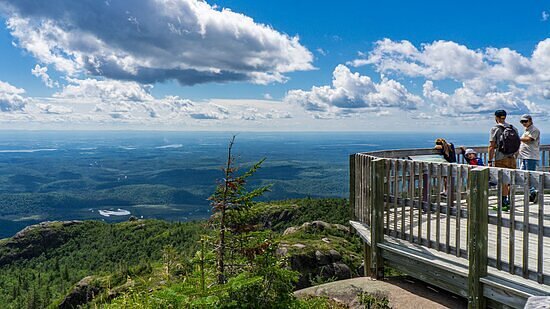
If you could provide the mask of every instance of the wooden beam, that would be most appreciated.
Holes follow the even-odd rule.
[[[349,188],[349,203],[352,210],[353,208],[354,214],[354,220],[358,220],[358,213],[356,208],[355,197],[355,186],[356,182],[355,175],[355,154],[353,154],[349,156],[349,171],[350,175]]]
[[[468,232],[468,241],[469,245],[468,249],[469,267],[468,290],[468,308],[486,308],[482,285],[480,279],[487,275],[488,232],[488,192],[489,172],[489,168],[475,168],[470,170],[468,179],[469,183],[469,204],[470,210],[468,214],[468,221],[469,225]]]
[[[384,159],[376,159],[371,162],[371,202],[371,207],[370,211],[371,217],[370,223],[371,231],[371,245],[370,249],[371,257],[371,261],[372,277],[378,279],[383,277],[383,260],[380,250],[377,245],[383,242],[384,238],[384,191],[385,185],[384,181],[386,174],[385,169],[386,167]]]

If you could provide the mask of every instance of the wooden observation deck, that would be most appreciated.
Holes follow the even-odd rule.
[[[540,171],[535,172],[434,162],[425,158],[436,153],[433,149],[422,149],[372,152],[350,155],[350,202],[354,210],[354,219],[351,224],[365,243],[365,274],[377,278],[383,277],[385,265],[395,268],[413,277],[467,298],[470,308],[503,307],[522,308],[530,296],[550,295],[550,175],[548,171],[550,146],[541,146]],[[502,211],[502,184],[509,184],[511,189],[511,203],[509,211]],[[538,189],[538,200],[535,204],[528,200],[531,187]],[[487,161],[486,147],[474,147],[477,152]],[[465,162],[460,155],[457,162]]]

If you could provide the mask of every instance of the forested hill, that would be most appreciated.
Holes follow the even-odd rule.
[[[78,305],[91,306],[99,304],[121,307],[129,304],[158,307],[187,304],[196,298],[185,284],[192,281],[197,271],[197,253],[202,252],[208,278],[213,254],[204,251],[204,241],[213,236],[207,220],[187,223],[133,219],[127,222],[112,224],[96,221],[47,222],[27,228],[11,238],[0,240],[0,303],[3,308],[68,308]],[[351,214],[346,200],[337,199],[301,199],[257,204],[247,212],[245,225],[258,227],[258,235],[272,239],[277,246],[277,256],[290,269],[297,271],[296,278],[289,281],[295,286],[304,286],[356,275],[360,260],[360,248],[358,240],[350,234],[346,226]],[[217,301],[230,292],[214,291]]]

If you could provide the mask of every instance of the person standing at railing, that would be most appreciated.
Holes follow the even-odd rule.
[[[503,110],[497,110],[494,115],[496,124],[490,129],[490,144],[488,150],[488,154],[489,158],[488,162],[490,166],[513,169],[517,169],[516,156],[521,143],[517,129],[512,125],[506,122],[507,113]],[[502,183],[502,210],[508,211],[510,203],[509,198],[509,184]]]
[[[457,162],[456,153],[455,147],[453,143],[451,143],[447,142],[444,138],[437,138],[435,141],[435,145],[434,149],[438,150],[445,160],[450,163],[455,163]],[[444,189],[440,194],[444,196],[448,195],[447,194],[447,177],[443,177]]]
[[[540,133],[539,129],[534,126],[532,118],[530,115],[525,114],[520,118],[520,122],[523,126],[525,130],[523,134],[520,139],[521,143],[519,151],[519,157],[521,165],[521,169],[524,170],[535,171],[537,167],[540,156]],[[537,202],[538,193],[535,187],[530,187],[530,202]]]

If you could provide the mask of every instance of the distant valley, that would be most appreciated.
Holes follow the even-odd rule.
[[[99,135],[92,132],[19,132],[0,133],[0,238],[8,237],[28,225],[50,220],[94,219],[110,222],[127,220],[129,215],[116,215],[116,210],[121,209],[138,218],[153,218],[177,221],[185,221],[207,217],[210,213],[208,198],[221,175],[221,168],[231,133],[133,132],[103,132]],[[398,134],[372,133],[245,133],[237,136],[236,150],[239,166],[246,168],[261,158],[266,158],[264,165],[254,178],[252,185],[272,184],[272,190],[264,196],[265,201],[305,197],[346,197],[348,193],[348,155],[355,152],[379,149],[414,147],[430,147],[434,134],[414,134],[404,137]],[[481,143],[483,136],[455,135],[457,142]],[[115,215],[102,216],[100,211],[108,214],[115,210]]]

